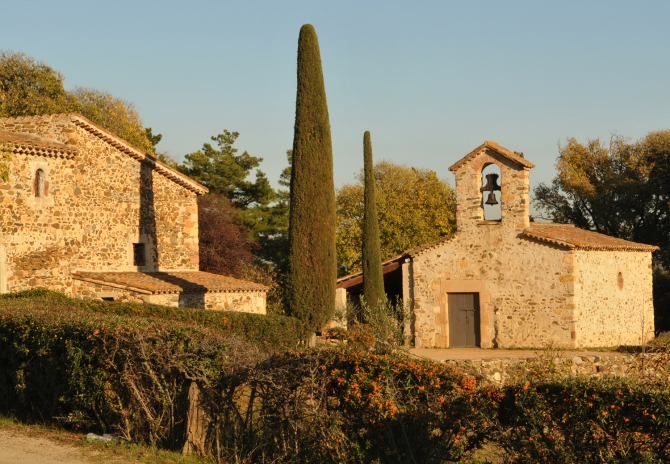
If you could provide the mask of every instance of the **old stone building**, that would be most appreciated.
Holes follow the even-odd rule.
[[[391,292],[399,294],[411,305],[414,316],[412,329],[416,345],[424,347],[479,346],[483,348],[500,347],[541,347],[551,345],[570,348],[638,345],[654,336],[651,254],[657,247],[623,240],[562,224],[530,222],[529,172],[535,166],[524,158],[490,141],[480,146],[450,167],[456,178],[457,214],[457,232],[437,242],[410,250],[384,263],[385,282],[397,282]],[[362,283],[361,275],[355,274],[338,279],[338,287],[355,295]],[[484,216],[486,203],[498,203],[499,216],[492,220]],[[498,171],[499,187],[495,178],[489,176],[483,186],[483,172],[493,165]]]
[[[41,116],[0,119],[0,149],[4,155],[0,160],[9,170],[0,181],[0,292],[12,292],[34,288],[46,288],[77,297],[156,303],[168,305],[265,313],[265,286],[199,271],[197,196],[207,192],[206,188],[80,115],[63,115]]]

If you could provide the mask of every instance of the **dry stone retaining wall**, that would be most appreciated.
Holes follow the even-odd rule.
[[[600,355],[582,356],[564,356],[559,353],[531,358],[488,358],[465,360],[448,360],[443,362],[448,365],[454,367],[460,372],[473,377],[482,382],[496,384],[511,383],[541,377],[547,374],[561,376],[577,376],[598,378],[605,377],[622,377],[655,376],[668,379],[668,358],[666,353],[631,354],[627,353],[609,353]]]

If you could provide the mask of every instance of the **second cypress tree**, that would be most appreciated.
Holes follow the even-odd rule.
[[[375,181],[370,132],[366,131],[364,135],[364,212],[362,238],[363,295],[367,305],[374,307],[386,299],[385,292],[381,258],[379,232],[375,193]]]
[[[290,194],[289,239],[289,271],[287,277],[287,303],[289,314],[306,322],[313,330],[318,331],[332,318],[334,312],[337,274],[335,201],[331,134],[318,40],[314,27],[308,24],[301,27],[298,49],[296,112],[294,132]]]

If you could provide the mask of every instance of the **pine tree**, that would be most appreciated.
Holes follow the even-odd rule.
[[[336,248],[336,217],[331,134],[318,40],[314,27],[307,24],[301,28],[298,47],[296,112],[290,192],[289,245],[289,273],[287,277],[287,308],[290,314],[303,320],[318,332],[332,317],[334,312],[337,271]]]
[[[364,301],[371,307],[375,307],[385,299],[384,282],[381,261],[379,230],[375,194],[375,183],[370,131],[365,131],[364,136],[364,210],[362,244],[363,289]]]

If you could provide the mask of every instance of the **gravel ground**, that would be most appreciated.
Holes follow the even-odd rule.
[[[46,438],[26,436],[16,431],[0,430],[0,464],[45,464],[49,463],[60,464],[86,464],[91,462],[80,448],[65,444],[61,444]]]

